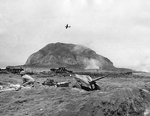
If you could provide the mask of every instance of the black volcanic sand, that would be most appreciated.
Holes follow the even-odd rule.
[[[53,87],[45,87],[37,85],[31,89],[23,89],[19,91],[14,91],[4,92],[0,93],[0,116],[148,116],[149,111],[150,107],[150,78],[125,78],[105,78],[97,82],[101,86],[101,90],[88,92],[86,91],[69,87],[61,87],[57,88]],[[0,81],[2,82],[21,83],[21,79],[20,76],[11,74],[0,74]],[[70,77],[54,77],[52,78],[58,81],[71,80]],[[34,76],[38,82],[46,79],[44,78],[36,78],[40,76]]]

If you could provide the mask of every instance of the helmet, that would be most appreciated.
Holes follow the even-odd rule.
[[[23,75],[27,73],[25,71],[21,71],[20,74]]]

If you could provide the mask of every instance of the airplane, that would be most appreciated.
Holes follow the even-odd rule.
[[[67,28],[71,28],[72,27],[67,24],[65,27],[67,30]]]

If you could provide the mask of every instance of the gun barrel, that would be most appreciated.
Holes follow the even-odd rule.
[[[105,76],[101,76],[103,77],[98,77],[98,78],[91,80],[93,81],[97,81],[101,79],[107,77]]]

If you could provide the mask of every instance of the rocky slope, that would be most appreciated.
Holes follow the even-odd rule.
[[[124,77],[116,78],[105,78],[97,82],[101,89],[96,91],[85,91],[80,89],[69,87],[57,87],[59,88],[53,87],[43,86],[37,83],[36,83],[34,87],[30,89],[22,89],[18,91],[14,91],[0,92],[0,116],[150,116],[150,78],[148,77],[142,78],[129,76],[128,78]],[[0,74],[0,81],[4,83],[22,83],[20,75],[6,74]],[[73,82],[75,79],[68,77],[53,76],[55,77],[47,77],[53,79],[58,82],[68,81]],[[45,81],[45,77],[42,78],[37,75],[31,75],[37,80],[35,81],[40,82]]]
[[[112,62],[107,58],[97,54],[96,52],[86,47],[80,45],[61,43],[52,43],[45,46],[45,47],[34,53],[28,58],[25,64],[25,65],[34,66],[41,66],[56,67],[60,67],[64,66],[70,68],[87,69],[113,69],[114,67]]]

